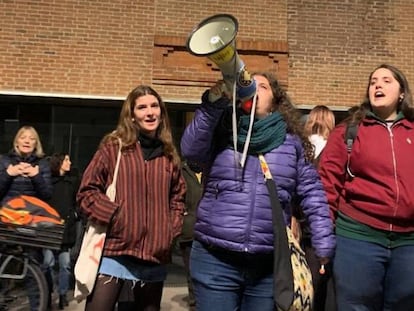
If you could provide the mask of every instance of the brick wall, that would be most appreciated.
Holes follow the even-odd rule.
[[[234,1],[183,1],[163,0],[157,2],[156,11],[156,22],[154,60],[153,83],[166,97],[181,101],[198,102],[203,91],[212,84],[216,79],[221,77],[221,73],[213,63],[204,57],[198,58],[189,54],[185,47],[185,43],[192,29],[203,20],[211,15],[225,13],[234,15],[238,21],[237,50],[250,71],[254,71],[268,69],[281,74],[287,86],[288,63],[287,54],[287,14],[286,1],[252,1],[248,2]],[[248,43],[252,44],[249,48]]]
[[[366,89],[369,73],[378,65],[384,62],[388,62],[397,66],[405,73],[414,89],[414,22],[412,17],[414,13],[414,2],[403,0],[374,1],[370,0],[297,0],[288,2],[289,72],[289,91],[296,103],[312,105],[321,104],[337,106],[347,106],[360,103]]]
[[[207,58],[191,56],[185,49],[185,41],[192,28],[203,19],[213,14],[228,13],[235,16],[239,23],[237,46],[238,52],[250,71],[270,69],[278,75],[296,104],[303,105],[325,104],[338,107],[349,106],[359,102],[364,93],[369,72],[377,65],[383,62],[389,62],[398,66],[406,73],[414,89],[414,45],[412,38],[414,31],[414,2],[405,0],[382,1],[360,0],[278,0],[228,1],[167,0],[149,1],[106,0],[96,1],[72,0],[0,0],[0,93],[8,92],[66,94],[112,97],[124,97],[132,87],[140,83],[151,83],[169,101],[196,102],[205,88],[222,75]]]
[[[146,0],[135,1],[113,0],[92,1],[74,0],[53,1],[49,0],[34,0],[30,1],[18,0],[0,1],[0,73],[0,90],[12,90],[32,92],[61,93],[89,95],[124,96],[137,83],[151,81],[154,16],[154,1]]]

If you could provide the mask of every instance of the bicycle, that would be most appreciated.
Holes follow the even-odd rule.
[[[57,225],[46,227],[38,227],[15,225],[0,223],[0,311],[45,311],[48,305],[49,291],[45,276],[42,270],[41,259],[41,248],[60,249],[63,232],[63,226]]]

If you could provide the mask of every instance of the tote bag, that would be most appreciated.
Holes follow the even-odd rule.
[[[313,300],[313,292],[312,275],[306,260],[305,255],[298,242],[294,237],[289,227],[285,225],[283,213],[278,196],[276,185],[263,155],[259,154],[259,159],[269,193],[272,207],[274,234],[275,234],[274,278],[274,296],[276,307],[278,311],[311,311]]]
[[[79,302],[86,298],[93,290],[102,257],[103,248],[105,243],[107,228],[107,226],[97,224],[91,221],[88,221],[82,243],[79,255],[74,268],[75,282],[74,298]],[[106,194],[113,203],[115,201],[116,193],[116,185],[121,155],[122,142],[119,138],[119,149],[114,174],[113,181],[106,190]]]

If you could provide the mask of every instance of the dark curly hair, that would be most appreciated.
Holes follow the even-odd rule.
[[[252,74],[253,76],[257,75],[262,76],[267,79],[269,83],[272,90],[273,98],[273,103],[275,110],[279,112],[283,117],[287,125],[287,131],[300,137],[302,141],[302,143],[304,150],[304,154],[307,161],[311,162],[314,156],[314,149],[308,138],[304,133],[304,128],[303,123],[301,120],[302,115],[298,109],[293,105],[289,97],[286,92],[280,84],[275,75],[269,72],[256,72]]]
[[[62,164],[65,158],[68,154],[63,152],[59,153],[55,153],[50,157],[49,162],[51,171],[51,175],[57,177],[55,176],[60,176],[60,170],[62,166]]]

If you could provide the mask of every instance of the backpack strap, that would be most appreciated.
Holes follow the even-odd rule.
[[[350,177],[354,178],[356,176],[352,174],[352,173],[349,167],[350,159],[351,154],[354,141],[357,135],[358,128],[358,124],[354,123],[348,123],[346,128],[344,140],[347,148],[347,159],[346,170]]]

